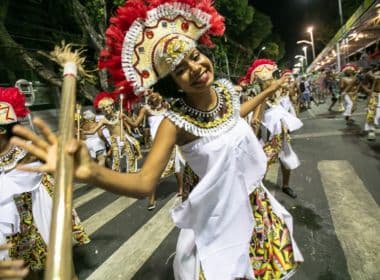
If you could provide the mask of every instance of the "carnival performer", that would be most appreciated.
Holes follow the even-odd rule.
[[[224,31],[224,19],[217,12],[210,1],[138,1],[128,1],[117,11],[107,32],[107,49],[103,51],[100,66],[107,66],[118,89],[124,88],[127,98],[135,98],[135,94],[128,92],[132,88],[135,93],[141,93],[152,86],[163,95],[179,98],[166,113],[158,129],[152,148],[139,173],[117,173],[94,164],[86,155],[85,146],[73,140],[67,151],[73,154],[81,153],[76,162],[76,173],[77,178],[117,193],[135,197],[148,196],[153,192],[169,160],[175,145],[179,145],[184,158],[200,179],[187,199],[171,211],[173,221],[181,230],[178,240],[174,266],[175,279],[186,279],[228,280],[237,279],[288,279],[296,270],[303,259],[292,236],[292,217],[285,209],[266,189],[261,182],[266,171],[267,161],[261,145],[243,118],[267,97],[278,89],[285,78],[276,81],[253,99],[241,105],[233,85],[227,80],[214,80],[214,68],[212,62],[197,46],[197,42],[211,45],[210,35],[222,35]],[[28,139],[34,139],[33,145],[46,162],[43,168],[54,171],[55,151],[50,144],[24,128],[18,126],[14,131]],[[43,130],[45,136],[55,137],[42,120],[36,120],[35,125]],[[13,142],[29,148],[24,140],[14,138]],[[47,146],[50,152],[47,156]],[[35,172],[41,169],[33,168]]]
[[[369,96],[367,113],[365,126],[364,130],[368,132],[368,140],[372,141],[376,140],[376,136],[375,129],[380,123],[380,66],[367,73],[367,78],[369,82],[368,86],[362,86]]]
[[[300,106],[304,109],[311,109],[312,93],[312,91],[311,86],[307,77],[305,76],[300,78],[302,79],[301,80],[299,84],[300,94],[301,92],[300,98],[299,96]]]
[[[296,195],[294,191],[289,185],[291,171],[299,166],[300,162],[297,156],[293,150],[290,143],[290,137],[288,133],[299,129],[303,124],[298,118],[289,113],[280,105],[281,95],[281,91],[277,91],[276,94],[266,100],[265,105],[265,109],[261,123],[261,140],[264,146],[264,150],[268,159],[268,167],[275,163],[279,158],[282,172],[282,191],[294,199]],[[276,65],[274,61],[266,59],[258,59],[253,62],[245,77],[246,80],[255,81],[259,82],[261,90],[265,90],[274,82],[273,73],[276,69]],[[288,79],[286,75],[282,77]]]
[[[10,250],[0,252],[0,258],[22,259],[30,270],[38,275],[44,267],[46,259],[47,245],[49,238],[52,204],[52,196],[54,192],[54,179],[46,173],[33,173],[15,169],[16,165],[21,163],[31,168],[38,168],[43,165],[24,149],[9,142],[12,135],[12,128],[17,124],[19,119],[24,118],[29,112],[25,105],[25,97],[20,92],[18,88],[0,88],[0,244],[6,243],[10,245]],[[84,244],[90,241],[81,224],[75,211],[73,211],[73,236],[79,244]]]
[[[354,64],[347,64],[342,67],[341,71],[344,76],[340,78],[339,85],[341,94],[344,99],[344,104],[345,110],[342,115],[344,116],[347,124],[351,124],[355,121],[351,117],[356,108],[356,101],[358,93],[359,85],[359,80],[355,75],[357,68]]]
[[[296,117],[297,115],[291,100],[290,97],[295,94],[295,80],[293,76],[292,75],[292,71],[288,69],[284,69],[286,70],[282,71],[282,76],[289,74],[289,75],[286,81],[281,87],[281,96],[279,102],[282,107],[289,113]]]
[[[104,115],[102,119],[99,120],[97,126],[87,132],[90,134],[94,134],[105,126],[108,129],[107,134],[102,131],[108,141],[111,148],[112,160],[112,164],[111,169],[118,172],[122,171],[124,162],[121,162],[121,158],[126,157],[126,172],[135,172],[138,170],[137,161],[142,157],[139,142],[132,136],[130,131],[128,131],[128,125],[125,125],[126,129],[121,127],[121,119],[120,112],[115,109],[115,104],[116,98],[112,93],[101,92],[95,97],[94,104],[96,110],[100,109]],[[122,133],[123,138],[120,137]]]
[[[105,164],[106,149],[105,142],[101,138],[102,136],[98,134],[102,131],[98,131],[92,134],[88,134],[97,126],[96,115],[92,111],[88,110],[83,113],[81,125],[81,129],[82,137],[86,144],[90,154],[91,158],[96,160],[100,165],[104,166]]]
[[[152,138],[152,142],[154,141],[158,128],[160,124],[164,118],[165,113],[169,107],[169,106],[158,93],[149,91],[146,104],[141,108],[136,119],[134,120],[126,118],[127,123],[133,127],[138,127],[142,123],[145,118],[147,118],[149,125],[150,130],[150,134]],[[185,164],[185,162],[177,146],[176,146],[168,163],[164,171],[161,176],[161,178],[164,178],[174,174],[176,178],[178,187],[178,196],[182,196],[183,192],[183,171]],[[156,196],[154,191],[149,198],[148,210],[153,210],[156,206]]]

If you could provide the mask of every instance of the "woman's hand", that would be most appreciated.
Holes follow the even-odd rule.
[[[275,90],[279,88],[282,85],[287,82],[287,78],[288,79],[290,75],[291,74],[287,73],[283,75],[280,79],[272,81],[274,82],[271,84],[275,86]]]
[[[14,137],[11,139],[11,143],[24,149],[29,153],[35,156],[45,163],[40,166],[32,167],[25,165],[18,166],[18,169],[33,172],[43,172],[54,173],[56,169],[58,146],[58,139],[45,122],[39,118],[35,118],[33,122],[37,128],[42,132],[42,138],[29,129],[25,127],[18,125],[13,128],[13,133],[21,137]],[[93,163],[90,157],[87,149],[83,142],[72,139],[65,148],[67,153],[74,156],[75,164],[75,177],[80,180],[88,180],[91,174],[91,167]]]
[[[20,260],[0,260],[0,279],[6,279],[23,278],[27,275],[29,271],[28,268],[24,268],[24,261]],[[10,245],[0,245],[0,250],[5,250],[9,249]]]

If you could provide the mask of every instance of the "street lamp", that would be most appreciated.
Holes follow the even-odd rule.
[[[312,48],[313,60],[315,60],[315,47],[314,42],[313,29],[314,28],[310,27],[306,31],[310,33],[311,41],[306,40],[302,40],[295,42],[298,44],[306,44],[311,46]]]
[[[302,49],[304,53],[305,61],[306,63],[306,67],[308,65],[307,52],[307,46],[304,46]]]
[[[301,61],[298,63],[301,63],[303,70],[303,72],[305,72],[304,69],[307,67],[303,67],[306,65],[302,62],[305,60],[306,62],[306,57],[302,55],[297,55],[296,54],[295,59],[299,59]]]
[[[315,49],[314,40],[313,31],[313,27],[309,27],[307,30],[308,33],[310,33],[311,43],[313,56],[313,60],[315,60]]]
[[[342,1],[340,0],[338,0],[339,11],[340,21],[340,25],[343,26],[343,14],[342,5]]]
[[[256,57],[258,59],[260,56],[261,52],[265,50],[266,48],[266,46],[263,46],[259,51]]]

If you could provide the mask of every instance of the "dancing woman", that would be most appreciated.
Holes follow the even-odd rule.
[[[143,92],[155,84],[161,94],[176,96],[178,100],[166,114],[158,129],[152,148],[140,171],[133,174],[117,173],[99,166],[89,159],[85,146],[74,140],[67,148],[68,153],[76,155],[76,167],[75,176],[79,179],[113,192],[133,197],[148,196],[153,192],[170,157],[175,145],[179,145],[186,160],[199,178],[199,182],[184,202],[173,209],[171,213],[174,222],[181,230],[178,241],[174,267],[176,279],[282,279],[291,277],[303,259],[292,237],[292,217],[263,186],[261,181],[266,171],[266,157],[260,144],[247,123],[242,119],[259,104],[278,89],[285,78],[276,81],[254,98],[241,105],[233,85],[227,80],[214,80],[214,68],[212,62],[197,47],[197,42],[211,45],[209,35],[221,36],[224,31],[224,19],[217,12],[209,1],[126,1],[111,20],[112,24],[108,29],[107,48],[103,53],[102,66],[107,66],[119,90],[128,90],[132,88],[135,93]],[[41,168],[24,168],[33,171],[46,170],[55,171],[55,163],[57,138],[40,119],[34,122],[44,133],[44,140],[23,127],[16,127],[15,132],[24,138],[31,140],[33,144],[28,145],[20,138],[12,140],[36,154],[46,162]]]
[[[268,159],[268,167],[274,163],[279,159],[282,172],[282,191],[293,198],[296,198],[297,196],[293,189],[289,186],[291,171],[299,166],[300,162],[297,156],[291,148],[290,139],[288,133],[299,129],[303,124],[298,118],[287,111],[281,105],[281,99],[280,90],[276,94],[267,99],[264,105],[264,112],[263,117],[260,121],[261,125],[261,140],[264,145],[264,150]],[[246,74],[245,79],[249,81],[258,81],[262,90],[267,90],[274,81],[273,74],[277,67],[274,61],[266,59],[258,59],[253,62]],[[288,76],[286,74],[282,77],[288,80]]]

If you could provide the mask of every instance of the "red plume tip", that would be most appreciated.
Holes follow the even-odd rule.
[[[4,88],[0,87],[0,102],[5,102],[11,105],[16,114],[17,118],[24,118],[28,115],[30,111],[28,109],[25,104],[26,104],[25,96],[20,92],[18,88],[14,87],[12,87]]]

